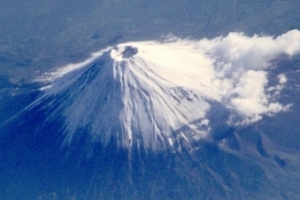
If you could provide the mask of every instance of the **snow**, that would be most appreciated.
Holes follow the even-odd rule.
[[[226,123],[230,126],[246,125],[261,120],[263,115],[271,115],[288,110],[291,105],[283,105],[277,100],[288,79],[283,73],[278,76],[278,84],[270,86],[268,79],[268,71],[272,66],[269,62],[283,53],[292,56],[300,52],[300,34],[299,30],[293,30],[277,38],[266,36],[258,36],[248,37],[240,33],[231,33],[225,37],[219,37],[211,40],[205,39],[197,41],[174,38],[166,42],[147,41],[141,42],[131,42],[107,48],[96,53],[82,63],[72,64],[60,69],[41,79],[50,82],[50,86],[41,88],[46,93],[35,104],[41,104],[43,100],[51,97],[60,104],[49,115],[49,120],[55,119],[60,111],[66,119],[66,131],[65,144],[71,144],[78,131],[84,129],[90,133],[92,140],[99,140],[106,145],[111,137],[118,138],[118,144],[123,147],[129,147],[136,145],[157,150],[175,146],[183,141],[189,143],[207,137],[214,123],[208,115],[214,105],[220,105],[230,113],[230,117]],[[53,106],[49,104],[45,108]]]

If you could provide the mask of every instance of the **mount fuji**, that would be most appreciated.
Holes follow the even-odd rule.
[[[38,106],[46,112],[46,121],[52,121],[61,116],[64,122],[64,145],[70,145],[75,138],[84,132],[88,133],[91,143],[98,142],[106,146],[113,137],[120,147],[127,148],[133,146],[154,150],[173,149],[190,148],[202,138],[210,137],[215,130],[227,129],[233,126],[243,126],[258,121],[265,115],[273,115],[279,112],[288,110],[291,104],[284,105],[277,101],[280,92],[287,80],[284,74],[279,74],[277,83],[269,85],[267,69],[271,67],[270,61],[280,54],[285,54],[291,56],[300,51],[299,44],[286,42],[291,38],[300,38],[300,32],[296,30],[287,33],[275,39],[264,36],[247,37],[241,34],[233,33],[225,37],[212,40],[205,40],[196,41],[171,38],[164,42],[158,42],[152,41],[127,43],[107,48],[94,54],[91,58],[84,62],[67,66],[45,76],[39,80],[48,81],[48,85],[42,89],[45,94],[29,106],[26,111]],[[269,43],[270,49],[266,49],[265,43]],[[237,39],[244,42],[237,43]]]
[[[4,161],[0,168],[7,170],[0,179],[28,183],[18,187],[18,195],[25,199],[274,199],[285,199],[287,195],[297,197],[299,177],[297,171],[300,167],[298,136],[299,92],[297,60],[300,52],[300,31],[292,30],[277,37],[261,35],[247,36],[241,33],[232,33],[212,39],[193,40],[170,37],[162,41],[130,42],[108,47],[96,53],[82,63],[71,64],[47,73],[35,80],[40,88],[32,94],[35,99],[20,112],[1,124],[0,149],[2,153],[0,158]],[[3,197],[13,193],[6,188],[15,188],[2,185]]]

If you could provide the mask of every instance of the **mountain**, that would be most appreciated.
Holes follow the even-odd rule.
[[[298,68],[295,64],[300,52],[300,31],[293,30],[276,37],[256,35],[250,37],[240,33],[232,33],[212,39],[191,40],[172,37],[161,41],[131,42],[108,47],[94,54],[84,62],[66,66],[46,74],[36,81],[44,86],[34,93],[35,100],[20,112],[4,122],[1,126],[1,171],[5,171],[0,178],[7,185],[1,185],[1,198],[18,199],[270,199],[297,199],[298,183],[300,178],[297,174],[300,161],[297,140],[297,120],[299,94],[293,87],[297,81]],[[294,177],[290,185],[284,184]]]
[[[146,55],[151,52],[147,47],[153,48],[148,44],[138,43],[134,46],[118,45],[105,52],[92,62],[81,68],[70,72],[58,80],[54,82],[50,89],[46,89],[46,95],[37,101],[36,105],[41,104],[47,109],[51,109],[47,117],[48,121],[56,117],[59,112],[66,118],[66,134],[65,143],[70,144],[78,129],[83,129],[90,133],[91,140],[99,140],[106,145],[112,137],[117,138],[119,146],[123,147],[138,146],[154,149],[162,149],[174,146],[179,136],[187,140],[204,137],[206,133],[205,127],[207,122],[204,118],[209,105],[204,98],[213,100],[204,93],[209,87],[206,76],[201,74],[209,70],[202,68],[193,71],[192,65],[185,64],[184,68],[176,68],[171,62],[186,62],[190,58],[183,59],[163,58],[156,63],[155,56],[159,56],[154,48],[154,53]],[[184,126],[190,131],[184,134],[177,131]],[[185,81],[180,80],[186,70]],[[197,88],[201,81],[204,86]],[[48,102],[45,106],[44,101]],[[171,56],[166,54],[163,56]]]
[[[224,118],[223,125],[232,126],[246,125],[260,120],[263,115],[272,115],[278,112],[287,111],[291,105],[284,105],[277,101],[278,97],[288,78],[282,73],[277,76],[278,80],[277,84],[268,85],[267,69],[272,66],[269,62],[280,54],[293,55],[300,51],[297,41],[300,37],[300,32],[296,30],[287,33],[275,39],[255,36],[251,38],[234,33],[220,39],[193,41],[181,41],[172,37],[169,42],[161,43],[153,41],[122,44],[102,50],[89,60],[77,65],[77,67],[71,66],[66,67],[52,77],[52,82],[45,89],[45,94],[30,106],[27,110],[40,105],[43,109],[47,110],[47,121],[51,121],[61,115],[65,122],[65,136],[64,143],[70,145],[78,132],[89,132],[90,141],[100,141],[105,146],[112,137],[117,139],[118,146],[127,148],[133,145],[153,150],[171,148],[181,146],[179,140],[185,141],[190,144],[209,135],[211,128],[220,125],[220,120],[216,123],[210,119],[216,116]],[[238,40],[246,40],[240,44],[228,44]],[[272,47],[268,50],[264,43],[268,43]],[[290,43],[289,39],[294,41],[297,43]],[[224,48],[228,55],[220,48]],[[245,46],[248,42],[251,46]]]

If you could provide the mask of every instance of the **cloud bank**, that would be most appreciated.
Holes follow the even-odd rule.
[[[229,123],[242,124],[246,124],[260,120],[264,114],[271,115],[278,112],[287,110],[291,105],[283,105],[278,102],[277,98],[287,81],[287,77],[283,74],[279,75],[277,85],[269,86],[268,75],[268,70],[273,67],[271,61],[282,55],[286,55],[291,57],[300,53],[300,32],[297,30],[292,30],[276,38],[269,36],[262,36],[256,35],[248,37],[241,33],[231,33],[225,37],[219,37],[211,40],[205,39],[201,40],[196,44],[196,48],[202,51],[206,56],[212,60],[215,71],[215,81],[219,87],[220,101],[227,107],[232,110],[232,121]],[[242,117],[241,121],[238,116]]]

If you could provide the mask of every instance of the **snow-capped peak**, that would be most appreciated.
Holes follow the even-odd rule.
[[[215,94],[206,95],[211,90],[209,75],[213,73],[213,69],[201,64],[205,60],[192,54],[178,56],[182,49],[173,49],[170,53],[170,47],[152,42],[143,43],[133,43],[115,46],[109,49],[91,63],[67,73],[53,82],[51,87],[45,90],[44,98],[53,97],[55,102],[59,101],[56,110],[61,110],[66,119],[66,143],[70,144],[74,136],[79,130],[84,129],[89,132],[93,140],[99,140],[106,144],[113,137],[117,138],[119,145],[126,147],[133,145],[142,146],[148,148],[159,149],[171,147],[183,139],[187,141],[197,140],[207,135],[209,120],[205,116],[210,107],[208,102],[213,100]],[[57,112],[50,113],[49,118],[57,117]],[[179,131],[185,126],[185,131]],[[198,68],[194,67],[196,61]],[[52,106],[51,102],[46,106]]]

